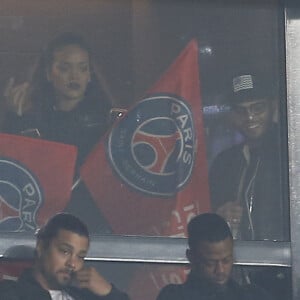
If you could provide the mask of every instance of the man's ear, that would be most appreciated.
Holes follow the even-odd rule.
[[[36,253],[38,258],[40,258],[42,254],[43,250],[43,242],[41,241],[37,241],[36,248]]]

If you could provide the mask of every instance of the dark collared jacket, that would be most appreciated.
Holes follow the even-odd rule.
[[[214,211],[228,201],[236,201],[238,197],[240,202],[243,207],[243,214],[239,239],[247,240],[289,240],[288,219],[288,206],[287,191],[283,190],[287,187],[287,169],[286,164],[283,160],[282,152],[285,148],[280,145],[278,128],[274,125],[264,137],[259,147],[248,151],[248,163],[246,156],[246,144],[239,144],[219,154],[214,161],[210,169],[210,187],[212,207]],[[241,182],[245,168],[248,168],[244,175],[244,183],[241,189]],[[240,190],[240,197],[237,196]]]
[[[24,272],[20,277],[18,281],[6,280],[0,282],[0,300],[52,300],[49,292],[41,287],[39,283],[35,280],[32,274],[32,270],[30,269]],[[129,300],[129,298],[126,294],[121,292],[113,286],[112,290],[108,295],[104,296],[99,296],[94,294],[86,289],[80,289],[73,287],[66,288],[66,292],[76,300]]]
[[[220,287],[216,285],[206,281],[202,279],[201,280],[191,274],[190,274],[186,282],[182,284],[172,284],[168,285],[161,290],[156,300],[242,300],[271,300],[270,295],[262,289],[256,286],[252,285],[248,285],[242,286],[238,285],[235,281],[231,280],[224,287]]]

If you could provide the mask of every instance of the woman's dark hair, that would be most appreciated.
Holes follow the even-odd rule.
[[[35,113],[46,112],[53,107],[55,99],[55,92],[52,85],[47,78],[47,71],[51,68],[53,61],[55,52],[69,45],[76,45],[88,53],[90,66],[91,79],[86,89],[84,101],[89,101],[92,110],[98,109],[103,112],[103,116],[100,115],[99,118],[103,117],[107,118],[111,105],[109,98],[97,73],[96,67],[93,61],[93,57],[91,49],[82,36],[78,34],[70,32],[66,32],[59,35],[49,42],[47,46],[41,54],[32,76],[31,85],[31,91],[29,96],[33,105],[33,112]]]
[[[89,233],[86,225],[77,217],[71,214],[67,213],[58,213],[48,220],[46,224],[37,231],[36,236],[37,240],[42,241],[45,246],[49,245],[50,241],[57,236],[60,230],[67,230],[89,239]]]
[[[197,217],[192,218],[188,225],[188,242],[190,249],[195,249],[199,243],[204,241],[209,242],[218,242],[223,240],[229,237],[232,239],[232,234],[230,229],[228,225],[224,219],[220,216],[214,213],[206,213],[195,216]]]

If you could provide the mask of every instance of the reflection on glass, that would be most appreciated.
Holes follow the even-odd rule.
[[[287,198],[281,187],[285,175],[281,166],[282,157],[282,144],[278,137],[282,119],[279,102],[281,48],[277,45],[284,44],[280,35],[277,0],[260,9],[255,5],[242,6],[232,0],[232,5],[210,4],[206,1],[174,1],[168,4],[161,1],[98,1],[83,8],[80,0],[73,3],[71,15],[50,4],[45,7],[28,0],[31,14],[6,4],[0,17],[0,30],[4,39],[0,50],[1,84],[3,99],[0,121],[1,132],[37,137],[37,129],[41,139],[77,146],[78,154],[70,199],[63,209],[80,216],[88,225],[92,232],[103,233],[184,236],[188,220],[197,213],[212,209],[225,216],[237,238],[287,240]],[[265,71],[260,80],[266,104],[227,103],[233,99],[228,93],[233,79],[239,75],[252,75]],[[23,209],[37,206],[24,198],[21,202],[12,199],[12,193],[7,193],[0,189],[0,199],[2,204],[2,224],[12,224],[6,208],[12,208],[19,224],[27,218],[39,225],[45,218],[36,210]],[[235,144],[247,143],[264,139],[262,151],[243,150],[247,158],[233,154],[221,159],[219,153]],[[189,57],[194,73],[186,73],[191,67],[176,68],[183,57]],[[136,116],[133,121],[128,120],[136,102],[144,100],[144,109],[136,109]],[[199,49],[191,56],[181,54],[189,44]],[[89,174],[83,165],[91,156],[96,159],[88,167],[94,171]],[[76,41],[60,34],[71,30],[75,33]],[[154,105],[158,92],[164,105]],[[237,159],[243,160],[247,167],[241,171]],[[211,182],[209,194],[207,165],[210,169]],[[13,179],[4,175],[0,180],[16,183]],[[162,76],[166,71],[173,75],[167,80]],[[61,43],[51,39],[58,34]],[[47,45],[40,58],[37,53]],[[238,90],[244,82],[235,82]],[[185,92],[177,92],[183,85]],[[25,40],[28,30],[31,38]],[[16,185],[19,192],[23,186]],[[111,131],[111,122],[116,130]],[[179,73],[183,81],[178,82]],[[39,177],[33,172],[33,178]]]

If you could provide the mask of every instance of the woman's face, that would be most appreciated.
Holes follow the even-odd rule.
[[[76,45],[68,45],[55,51],[53,57],[53,63],[49,70],[47,70],[47,80],[52,83],[55,92],[58,109],[65,110],[70,110],[76,107],[79,102],[83,99],[89,81],[91,77],[90,72],[90,65],[88,52]]]

